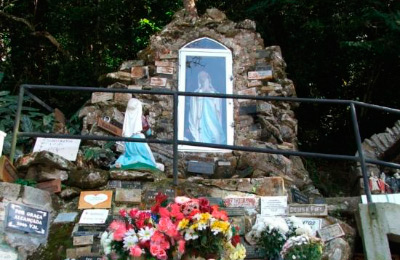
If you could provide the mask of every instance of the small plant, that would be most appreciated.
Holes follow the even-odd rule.
[[[282,250],[281,255],[284,260],[320,260],[322,256],[323,250],[323,245],[322,241],[314,237],[309,237],[306,235],[300,235],[302,236],[297,236],[289,238],[284,245]]]
[[[13,183],[19,184],[25,186],[35,187],[37,183],[36,181],[27,179],[18,179]]]

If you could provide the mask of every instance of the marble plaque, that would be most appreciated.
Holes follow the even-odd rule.
[[[72,212],[68,213],[59,213],[54,221],[54,223],[67,223],[74,222],[78,214],[77,212]]]
[[[305,195],[298,190],[293,188],[291,189],[292,201],[295,203],[308,204],[310,203],[310,199]]]
[[[150,86],[152,86],[165,87],[167,83],[167,78],[153,77],[151,77],[150,82]]]
[[[87,209],[89,210],[84,210],[79,221],[80,224],[103,224],[106,222],[108,215],[109,210],[103,209]]]
[[[288,207],[288,215],[303,216],[327,216],[328,214],[328,209],[326,204],[290,204]]]
[[[224,205],[227,207],[236,207],[253,208],[257,208],[259,204],[259,198],[251,197],[233,197],[231,198],[225,198],[224,201]]]
[[[269,79],[272,79],[272,70],[267,70],[263,71],[249,71],[248,74],[248,79],[251,80]]]
[[[45,138],[37,137],[33,151],[33,152],[46,151],[54,153],[70,161],[75,161],[77,156],[81,140],[79,139],[72,139],[50,138]]]
[[[266,216],[277,216],[286,215],[287,203],[287,196],[270,196],[266,197],[261,197],[261,215]]]
[[[104,92],[94,92],[92,93],[91,102],[92,104],[102,102],[108,101],[113,99],[114,93]]]
[[[25,233],[37,235],[42,236],[46,236],[48,231],[49,216],[49,212],[41,209],[29,207],[25,205],[19,204],[9,203],[8,205],[6,219],[6,228],[8,229],[20,231]]]
[[[318,234],[323,241],[326,242],[335,238],[340,237],[345,235],[344,231],[343,230],[340,225],[341,224],[335,223],[337,224],[330,225],[323,228],[317,231]]]
[[[74,236],[73,239],[73,245],[75,246],[92,245],[93,243],[93,235],[88,235],[90,236]]]
[[[142,190],[140,189],[129,189],[117,188],[116,190],[115,201],[118,202],[123,202],[127,203],[140,204],[141,202],[141,196]]]

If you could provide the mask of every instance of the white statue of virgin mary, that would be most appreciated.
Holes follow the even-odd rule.
[[[156,169],[157,167],[154,157],[147,143],[125,142],[125,151],[117,160],[114,167],[122,169]],[[141,138],[145,138],[144,134],[142,134],[142,104],[137,98],[133,98],[129,100],[125,114],[124,122],[123,127],[123,137]]]

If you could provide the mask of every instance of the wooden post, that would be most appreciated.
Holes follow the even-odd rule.
[[[183,0],[184,7],[187,12],[188,12],[190,16],[197,16],[197,9],[195,4],[195,0]]]

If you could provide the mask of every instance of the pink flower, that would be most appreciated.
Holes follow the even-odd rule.
[[[126,217],[127,213],[127,211],[126,210],[122,208],[122,209],[119,210],[119,212],[120,216],[125,217]]]
[[[212,216],[215,218],[220,219],[226,221],[228,221],[228,217],[226,212],[218,209],[220,208],[216,205],[211,206],[212,208]]]
[[[183,219],[184,218],[184,214],[181,212],[181,208],[180,205],[176,204],[173,204],[169,207],[171,208],[171,212],[170,213],[171,217],[174,217],[176,221],[179,221]]]
[[[137,213],[139,212],[139,210],[135,208],[134,208],[129,211],[129,215],[131,218],[135,218]]]
[[[179,253],[183,254],[185,251],[185,240],[182,239],[178,241],[178,249]]]
[[[160,207],[159,209],[159,213],[162,218],[168,218],[170,216],[170,212],[165,208],[164,207]]]
[[[170,218],[164,218],[163,217],[159,220],[158,229],[159,231],[164,233],[173,238],[179,236],[179,233],[176,227],[172,222]]]
[[[140,247],[136,245],[136,246],[131,247],[130,250],[130,255],[136,257],[140,257],[142,253],[142,251]]]
[[[114,221],[110,224],[109,229],[113,232],[113,236],[114,240],[118,241],[122,241],[125,233],[127,232],[126,224],[120,221]]]

